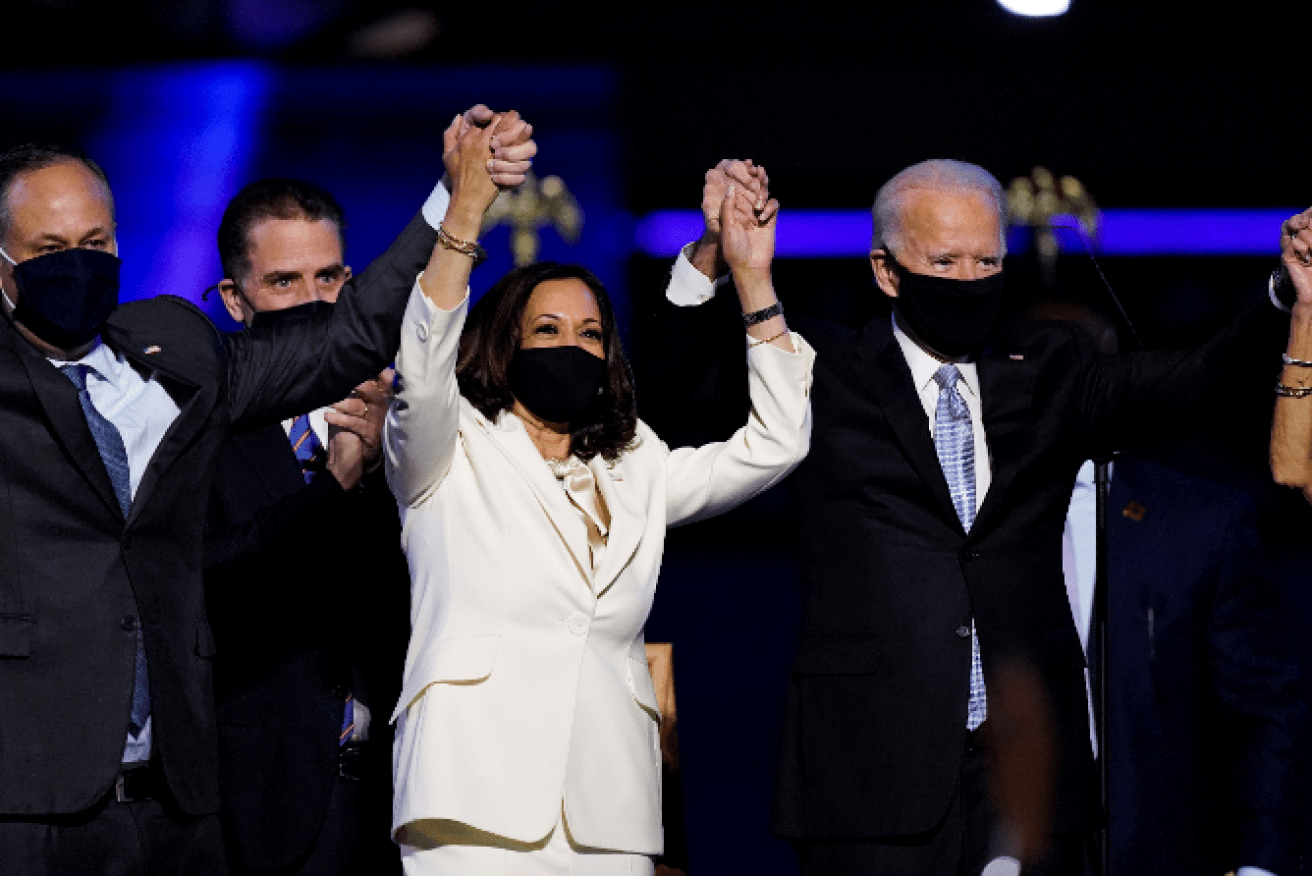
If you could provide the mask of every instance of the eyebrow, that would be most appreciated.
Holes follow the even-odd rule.
[[[535,322],[543,319],[564,320],[564,315],[556,313],[543,313],[533,318]],[[594,323],[601,324],[601,320],[594,317],[587,317],[580,321],[581,324],[590,323]]]
[[[33,243],[36,244],[49,243],[66,244],[70,242],[70,239],[55,233],[47,232],[38,236]],[[96,227],[81,235],[78,241],[84,241],[95,237],[106,236],[110,233],[109,230],[102,227]]]
[[[294,280],[303,277],[303,272],[295,270],[275,270],[267,273],[261,277],[261,282],[266,283],[273,283],[282,280]]]

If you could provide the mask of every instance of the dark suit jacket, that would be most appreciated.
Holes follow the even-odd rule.
[[[399,696],[408,632],[408,574],[400,543],[398,509],[380,469],[349,494],[326,472],[307,485],[281,425],[276,424],[231,438],[220,451],[207,521],[206,558],[210,616],[217,646],[214,674],[219,735],[221,808],[230,865],[246,869],[279,869],[305,856],[318,836],[338,773],[339,736],[347,690],[372,712],[359,823],[374,853],[396,852],[389,835],[391,810],[390,727],[387,719]]]
[[[917,834],[939,822],[958,783],[965,736],[972,616],[977,627],[987,685],[1005,658],[1027,660],[1039,671],[1057,722],[1058,754],[1056,829],[1073,830],[1089,827],[1097,806],[1083,676],[1083,655],[1066,598],[1061,565],[1061,533],[1075,475],[1083,459],[1174,420],[1226,388],[1249,347],[1278,353],[1288,319],[1264,303],[1198,350],[1100,357],[1085,336],[1069,326],[1021,324],[999,335],[979,358],[984,423],[992,465],[992,484],[969,535],[962,530],[935,452],[928,422],[887,317],[876,318],[859,331],[819,322],[797,325],[816,350],[811,453],[790,479],[798,509],[805,614],[787,696],[773,827],[780,835],[797,838],[854,838]],[[714,350],[736,349],[742,327],[720,336],[714,309],[664,306],[664,337],[679,342],[662,353],[691,376]],[[720,388],[689,381],[685,411],[732,409]]]
[[[1258,546],[1252,503],[1242,495],[1127,454],[1115,460],[1109,508],[1109,780],[1114,871],[1119,874],[1221,874],[1244,864],[1283,874],[1291,872],[1290,847],[1295,834],[1294,753],[1305,713],[1298,689],[1298,663]]]
[[[202,589],[202,529],[210,481],[219,447],[230,432],[270,422],[341,399],[362,380],[380,371],[395,353],[406,299],[436,239],[433,230],[417,216],[387,252],[344,291],[336,306],[313,307],[302,319],[222,338],[199,308],[169,296],[126,304],[115,312],[101,337],[141,368],[153,371],[182,408],[149,464],[125,521],[70,382],[4,320],[0,322],[0,564],[0,814],[52,814],[83,811],[108,792],[120,767],[133,684],[136,625],[141,624],[150,670],[155,755],[173,797],[187,814],[217,811],[216,734],[211,675],[214,647]]]

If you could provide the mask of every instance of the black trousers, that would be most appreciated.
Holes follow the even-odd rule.
[[[940,822],[924,834],[870,839],[795,842],[802,876],[978,876],[995,856],[994,841],[996,814],[989,795],[986,755],[973,738],[967,742],[958,788]],[[1084,876],[1088,837],[1055,837],[1050,855],[1038,865],[1026,867],[1023,876]]]
[[[0,871],[7,876],[226,876],[220,823],[217,815],[185,816],[169,801],[146,799],[133,802],[117,802],[111,794],[91,809],[72,815],[22,817],[0,816]]]
[[[361,779],[339,778],[335,781],[324,820],[314,843],[303,858],[284,868],[230,871],[231,876],[401,876],[400,849],[390,840],[391,807],[390,778],[368,775]]]

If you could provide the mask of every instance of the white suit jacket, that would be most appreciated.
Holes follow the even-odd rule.
[[[807,453],[811,426],[809,394],[814,353],[798,335],[794,354],[766,344],[748,351],[753,414],[728,442],[671,451],[641,422],[637,446],[610,465],[598,456],[589,463],[611,517],[608,545],[595,576],[591,570],[585,525],[515,415],[504,412],[491,422],[460,396],[453,370],[468,302],[448,313],[435,307],[417,290],[406,314],[397,361],[398,389],[385,432],[387,476],[402,510],[403,542],[412,577],[412,634],[396,721],[394,833],[401,842],[463,825],[530,845],[550,835],[563,810],[573,842],[585,847],[648,854],[662,851],[658,709],[644,653],[643,629],[653,599],[667,527],[727,511],[782,479]]]

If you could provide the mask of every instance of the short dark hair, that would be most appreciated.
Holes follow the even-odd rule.
[[[104,184],[109,200],[112,217],[114,213],[114,201],[107,176],[101,167],[78,148],[53,143],[25,143],[8,149],[0,154],[0,238],[7,236],[10,220],[8,205],[8,196],[11,186],[19,175],[70,161],[80,162],[86,167]]]
[[[328,191],[310,182],[288,178],[272,177],[247,183],[228,203],[219,226],[217,238],[221,266],[226,279],[243,280],[251,266],[249,254],[249,233],[258,222],[269,219],[330,220],[336,225],[339,241],[344,249],[345,216],[342,208]]]
[[[613,305],[603,284],[595,275],[582,266],[543,262],[514,269],[498,281],[472,308],[461,337],[456,371],[461,394],[489,420],[511,407],[514,399],[509,386],[509,368],[521,341],[521,319],[532,292],[543,282],[560,279],[579,279],[592,291],[600,312],[607,373],[597,414],[590,423],[572,424],[571,451],[585,462],[598,455],[613,461],[633,445],[637,424],[636,401],[631,371],[620,342]]]

